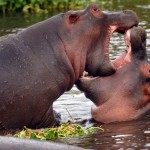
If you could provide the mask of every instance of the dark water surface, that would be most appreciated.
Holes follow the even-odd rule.
[[[138,120],[129,122],[115,123],[103,125],[104,131],[102,132],[98,132],[97,134],[79,138],[72,138],[61,140],[62,142],[79,146],[86,148],[97,149],[110,149],[114,150],[115,149],[122,150],[126,149],[130,150],[139,149],[146,150],[150,149],[150,114]],[[71,115],[75,120],[80,121],[85,123],[83,123],[86,127],[94,125],[98,126],[101,124],[94,124],[89,121],[91,117],[90,111],[92,103],[91,101],[85,98],[84,94],[79,92],[74,86],[71,91],[65,93],[54,103],[54,107],[56,111],[61,113],[62,119],[64,122],[72,119],[68,113],[68,110]],[[147,32],[148,37],[147,40],[148,59],[150,60],[150,1],[142,0],[144,1],[138,0],[114,0],[113,4],[111,0],[107,2],[109,2],[102,6],[103,9],[112,11],[117,10],[131,9],[135,11],[138,15],[140,19],[140,24]],[[41,15],[28,15],[18,14],[12,15],[0,16],[0,35],[4,35],[10,33],[14,33],[18,32],[28,26],[45,19],[54,14],[56,14],[59,12],[53,12],[53,14]],[[121,55],[124,50],[125,50],[125,46],[123,37],[117,34],[113,34],[115,35],[111,38],[110,51],[110,55],[111,59],[114,59]]]

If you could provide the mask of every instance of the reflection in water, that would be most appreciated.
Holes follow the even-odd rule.
[[[146,150],[150,149],[150,114],[138,120],[127,122],[117,123],[113,123],[101,126],[105,129],[104,130],[94,135],[78,138],[61,139],[61,143],[62,142],[79,146],[86,148],[97,149],[117,149],[121,150],[126,149],[132,150],[133,149],[142,149]],[[62,121],[65,122],[72,119],[68,113],[69,112],[74,119],[78,122],[82,122],[83,125],[87,127],[90,126],[99,126],[99,124],[90,121],[91,116],[90,111],[92,103],[91,101],[85,98],[84,94],[79,92],[74,86],[71,91],[65,93],[54,103],[54,107],[57,112],[61,113]],[[111,10],[115,10],[132,9],[137,12],[140,19],[140,24],[147,32],[147,47],[149,59],[150,59],[150,20],[149,16],[150,12],[150,8],[143,0],[144,5],[140,4],[143,3],[139,0],[130,2],[129,0],[125,1],[116,1],[114,0],[114,4],[110,7],[111,6],[105,6],[105,9]],[[28,26],[35,23],[45,19],[49,17],[49,15],[44,15],[36,16],[32,15],[28,16],[23,16],[18,14],[15,15],[0,17],[0,35],[4,35],[10,33],[14,33],[18,32]],[[123,35],[118,35],[120,34],[115,33],[111,39],[110,46],[110,56],[112,60],[120,56],[125,49],[124,39]]]

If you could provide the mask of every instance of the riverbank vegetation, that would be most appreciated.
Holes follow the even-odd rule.
[[[47,13],[53,9],[78,9],[76,8],[81,9],[86,6],[90,3],[94,3],[103,4],[109,1],[109,2],[112,0],[0,0],[0,13],[6,14],[4,13],[9,12],[15,12],[32,13]]]

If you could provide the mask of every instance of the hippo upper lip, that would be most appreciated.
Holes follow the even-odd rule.
[[[127,30],[128,30],[134,27],[134,26],[138,26],[136,25],[134,25],[129,28],[121,27],[119,27],[114,31],[122,34],[125,34]]]

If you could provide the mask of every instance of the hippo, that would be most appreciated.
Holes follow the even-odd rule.
[[[23,128],[25,126],[29,128],[38,128],[49,127],[57,124],[58,122],[57,115],[53,109],[53,102],[66,91],[70,90],[74,84],[82,74],[85,69],[90,75],[95,76],[101,75],[102,76],[107,76],[114,73],[115,69],[109,58],[109,49],[108,51],[110,36],[115,32],[124,33],[131,28],[138,25],[138,18],[135,12],[132,11],[110,12],[101,11],[99,7],[95,4],[90,4],[85,10],[73,11],[67,11],[69,12],[59,14],[44,21],[40,22],[25,29],[16,34],[8,35],[0,37],[0,73],[1,71],[0,79],[0,130]]]
[[[61,149],[70,150],[84,150],[86,149],[75,146],[64,144],[56,142],[44,141],[29,139],[21,139],[13,137],[4,137],[0,136],[0,150],[63,150]]]
[[[150,111],[150,64],[148,64],[147,56],[146,51],[146,34],[145,30],[140,27],[134,27],[128,30],[125,34],[126,51],[118,58],[112,62],[115,67],[117,71],[113,75],[106,77],[81,77],[77,82],[77,87],[85,93],[86,97],[90,99],[94,103],[91,110],[92,118],[98,122],[105,123],[117,122],[133,120],[139,118]]]

